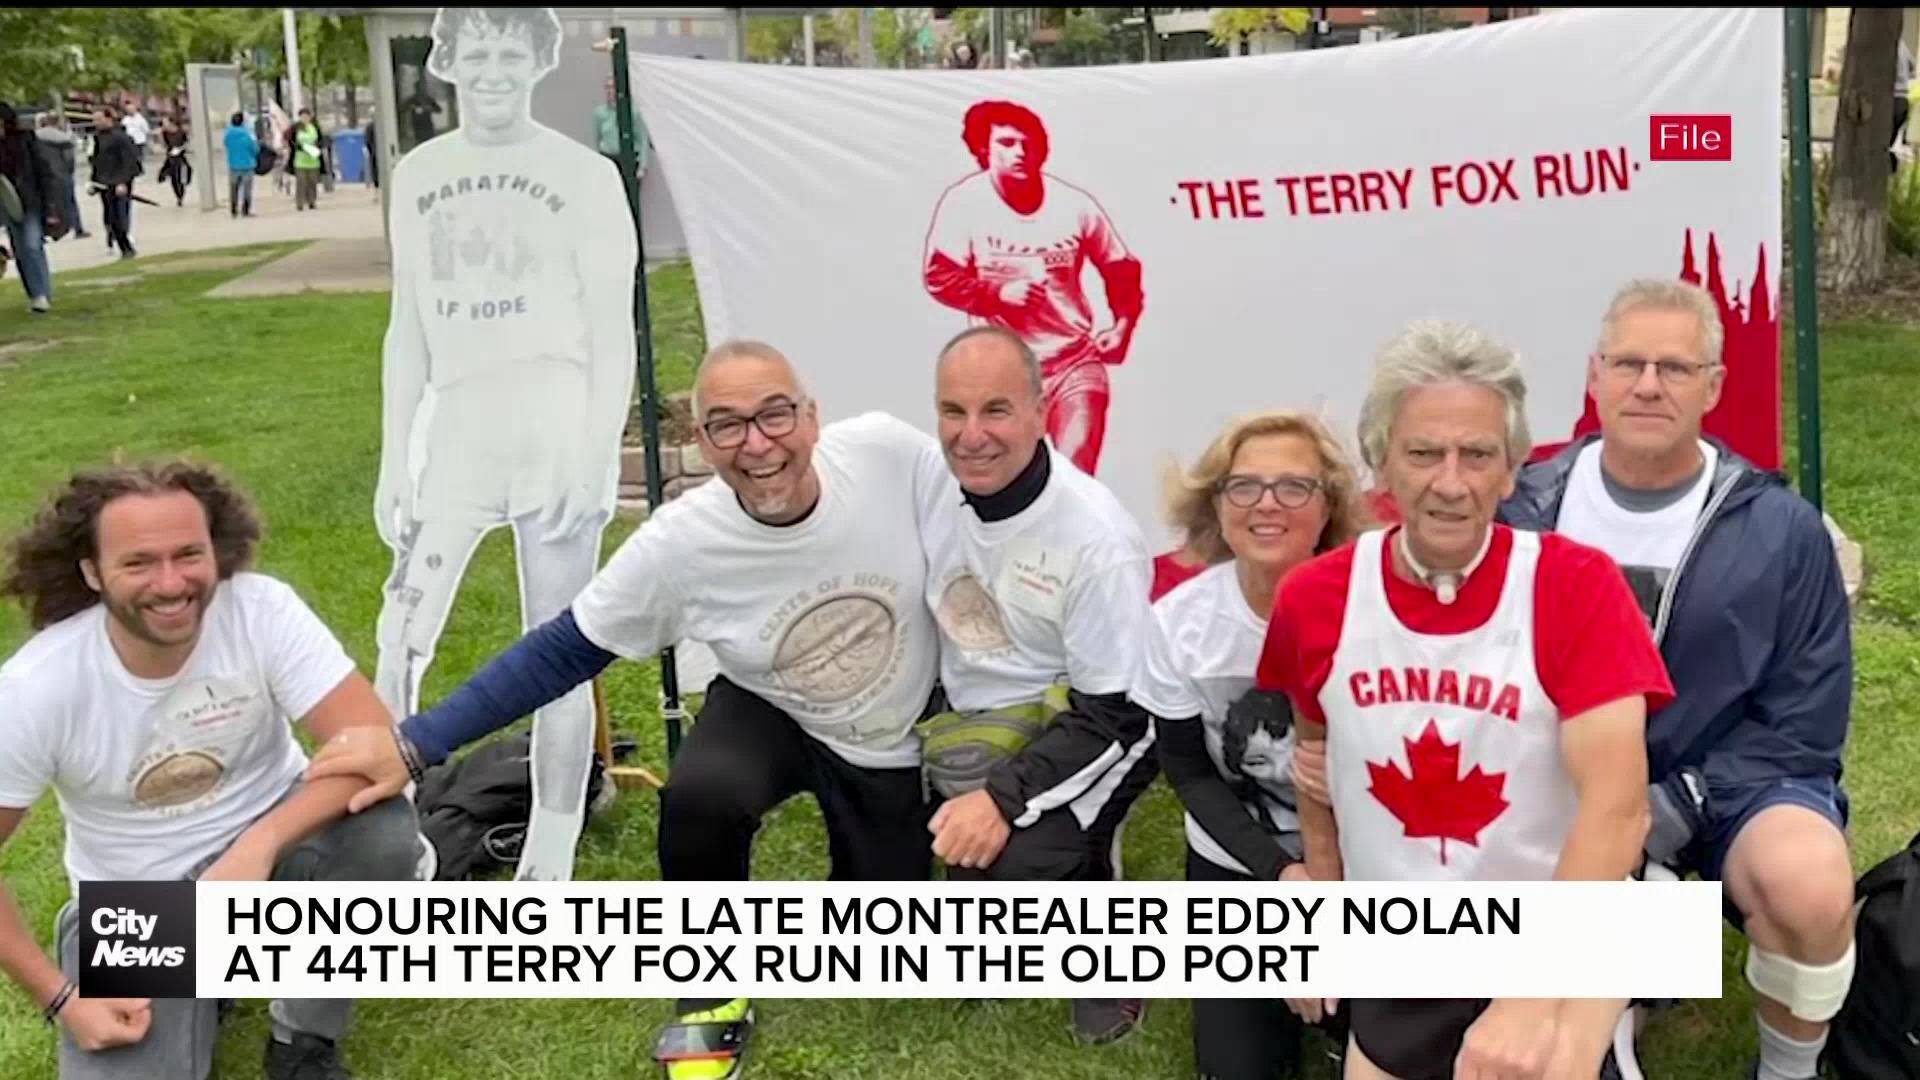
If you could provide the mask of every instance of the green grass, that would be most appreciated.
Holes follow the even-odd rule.
[[[388,310],[384,295],[205,300],[206,290],[244,270],[156,274],[141,283],[87,290],[80,283],[127,273],[118,266],[59,278],[55,315],[29,319],[11,281],[0,284],[0,532],[17,526],[74,465],[113,456],[185,452],[223,463],[256,495],[269,525],[261,568],[293,583],[371,672],[374,624],[388,558],[369,521],[378,450],[379,345]],[[1857,693],[1849,761],[1857,865],[1878,861],[1920,827],[1920,652],[1920,430],[1907,384],[1920,328],[1846,323],[1825,330],[1823,352],[1829,509],[1867,549],[1872,579],[1856,625]],[[1063,1001],[964,1002],[878,1000],[761,1002],[752,1075],[760,1080],[842,1080],[1163,1077],[1191,1076],[1189,1011],[1184,1001],[1155,1002],[1140,1034],[1115,1047],[1081,1050],[1069,1043]],[[643,1076],[663,1001],[514,1000],[363,1002],[346,1048],[362,1080]],[[1755,1042],[1737,937],[1726,937],[1725,999],[1689,1003],[1661,1017],[1645,1038],[1645,1063],[1655,1077],[1721,1077],[1743,1073]],[[509,537],[496,532],[475,557],[425,690],[431,701],[512,639],[518,611]],[[0,873],[43,938],[66,894],[58,814],[45,800],[0,854]],[[656,879],[654,796],[634,791],[585,832],[576,877],[601,880]],[[690,273],[681,265],[650,278],[663,392],[684,388],[702,344]],[[826,874],[823,833],[813,802],[799,798],[772,815],[755,849],[757,877],[815,879]],[[1128,828],[1128,877],[1177,880],[1183,872],[1179,805],[1162,781],[1141,801]],[[9,986],[0,990],[0,1079],[53,1080],[54,1043],[30,1001]],[[616,664],[607,678],[617,728],[639,737],[643,760],[664,764],[654,664]],[[227,1023],[214,1076],[257,1077],[266,1003],[250,1000]],[[17,609],[0,610],[0,657],[27,636]],[[54,339],[52,348],[9,354],[8,345]],[[245,249],[264,258],[291,249],[281,245]],[[609,530],[609,551],[629,526]]]

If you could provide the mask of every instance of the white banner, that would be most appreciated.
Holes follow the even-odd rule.
[[[194,986],[199,997],[715,997],[920,998],[1130,996],[1159,997],[1718,997],[1721,992],[1721,887],[1715,883],[1268,884],[1223,886],[1175,882],[970,884],[944,883],[653,882],[324,884],[200,882],[193,897]],[[143,928],[134,906],[114,907],[110,925]]]
[[[818,69],[635,58],[637,94],[681,205],[709,339],[763,338],[792,356],[828,420],[879,408],[933,431],[933,360],[944,339],[973,323],[1006,324],[1034,345],[1046,369],[1055,444],[1106,482],[1151,531],[1164,462],[1190,462],[1229,417],[1264,407],[1317,409],[1349,443],[1377,348],[1413,318],[1469,320],[1518,349],[1529,371],[1531,420],[1539,443],[1564,442],[1584,420],[1584,368],[1611,293],[1632,276],[1691,277],[1716,293],[1727,329],[1728,388],[1707,426],[1767,468],[1779,464],[1777,273],[1780,262],[1782,15],[1778,10],[1571,11],[1382,44],[1255,58],[1091,68],[922,72]]]

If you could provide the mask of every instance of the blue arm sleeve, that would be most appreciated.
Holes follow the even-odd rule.
[[[593,644],[579,629],[570,609],[522,637],[434,707],[401,723],[401,732],[418,748],[426,764],[443,761],[452,750],[498,730],[562,696],[608,667],[617,657]]]
[[[1787,583],[1772,633],[1763,679],[1753,688],[1745,721],[1726,734],[1704,760],[1703,769],[1709,782],[1742,782],[1788,776],[1839,777],[1850,725],[1853,673],[1850,610],[1833,544],[1819,515],[1801,501],[1784,525],[1794,530],[1780,573]]]

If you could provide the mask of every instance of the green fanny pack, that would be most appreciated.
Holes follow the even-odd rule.
[[[941,712],[916,723],[916,731],[922,737],[923,773],[930,789],[949,799],[983,788],[993,767],[1025,749],[1069,704],[1067,685],[1055,685],[1047,690],[1040,701],[984,710]]]

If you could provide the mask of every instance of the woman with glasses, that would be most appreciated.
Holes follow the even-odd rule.
[[[1156,717],[1162,766],[1185,806],[1189,880],[1209,882],[1307,880],[1289,766],[1293,747],[1290,710],[1283,696],[1261,694],[1252,688],[1273,598],[1281,578],[1296,565],[1351,540],[1364,524],[1358,485],[1347,456],[1319,420],[1294,411],[1268,411],[1236,420],[1217,436],[1192,467],[1170,477],[1166,514],[1209,568],[1174,588],[1154,605],[1162,635],[1150,654],[1140,696]],[[1192,1004],[1197,1072],[1209,1080],[1261,1080],[1298,1071],[1302,1023],[1278,999],[1197,1000]]]

